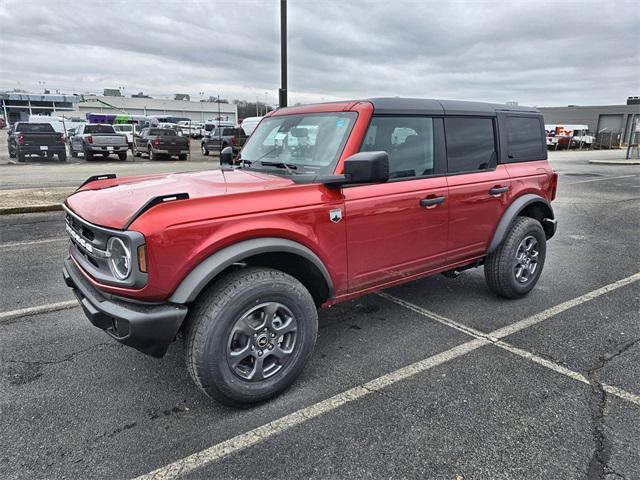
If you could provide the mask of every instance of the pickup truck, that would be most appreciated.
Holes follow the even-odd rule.
[[[112,154],[116,154],[120,160],[125,161],[127,158],[128,145],[126,135],[116,133],[112,125],[102,124],[86,124],[78,126],[75,132],[70,139],[70,152],[72,157],[78,157],[78,153],[83,153],[87,161],[93,160],[95,155],[101,155],[105,158]]]
[[[318,330],[318,309],[438,273],[453,278],[464,270],[483,266],[486,284],[496,295],[513,300],[527,295],[541,278],[549,241],[557,231],[553,206],[559,178],[547,160],[542,115],[535,108],[485,103],[394,97],[280,108],[264,117],[240,153],[240,168],[117,178],[114,173],[90,177],[64,202],[66,229],[72,243],[62,271],[65,282],[73,290],[90,322],[115,340],[153,356],[162,357],[180,332],[184,342],[184,356],[189,374],[204,393],[228,405],[241,406],[261,402],[285,390],[300,375],[313,350]],[[448,288],[470,289],[479,302],[490,301],[474,279]],[[401,322],[386,340],[396,348],[403,348]],[[221,164],[230,162],[233,152],[230,146],[221,153]],[[501,302],[499,314],[508,315],[509,307]],[[549,293],[541,289],[535,297],[542,300]],[[524,304],[515,302],[511,307],[517,313]],[[425,299],[438,296],[425,289]]]
[[[136,124],[117,124],[113,126],[114,130],[118,133],[124,134],[126,136],[129,148],[133,150],[133,137],[137,131]]]
[[[47,123],[34,123],[20,122],[13,125],[8,132],[8,148],[10,158],[16,158],[20,162],[25,162],[27,155],[36,155],[43,157],[51,158],[56,154],[59,161],[66,161],[66,149],[65,145],[64,134],[55,131],[51,124]]]
[[[175,129],[169,128],[144,128],[139,135],[134,135],[133,149],[133,153],[136,157],[140,157],[144,153],[148,155],[150,160],[156,160],[162,157],[166,157],[177,156],[179,160],[186,161],[189,151],[189,141],[187,137],[179,135]]]
[[[239,152],[245,144],[248,137],[244,130],[240,126],[232,127],[223,126],[221,127],[217,127],[202,138],[201,147],[202,154],[206,156],[211,152],[218,152],[227,147],[231,147],[234,153]]]

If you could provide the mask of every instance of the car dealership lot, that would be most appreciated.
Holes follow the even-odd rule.
[[[3,216],[1,223],[0,378],[0,478],[130,478],[156,471],[157,478],[171,478],[178,472],[189,478],[349,478],[590,478],[640,478],[640,291],[638,237],[640,229],[640,172],[636,167],[587,165],[586,159],[599,152],[565,152],[550,157],[561,178],[555,207],[559,223],[558,234],[550,241],[545,271],[533,293],[519,301],[497,299],[486,289],[481,269],[468,271],[454,280],[437,276],[322,310],[316,352],[300,380],[283,395],[263,405],[246,410],[228,409],[203,397],[186,375],[181,341],[175,342],[164,359],[153,359],[116,343],[90,324],[74,304],[71,292],[62,282],[60,270],[66,247],[60,213]],[[23,309],[39,306],[46,310],[34,315]]]

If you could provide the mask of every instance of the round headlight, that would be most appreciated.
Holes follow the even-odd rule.
[[[109,265],[112,272],[118,279],[123,280],[130,276],[132,264],[131,259],[131,252],[120,238],[115,237],[111,237],[107,244],[107,251],[109,254]]]

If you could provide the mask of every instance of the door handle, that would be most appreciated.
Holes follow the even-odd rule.
[[[445,197],[444,196],[440,196],[438,197],[430,197],[424,198],[420,200],[420,204],[422,207],[431,208],[443,203],[445,201]]]
[[[495,196],[500,195],[503,193],[504,193],[508,192],[509,188],[507,187],[498,186],[491,188],[489,191],[490,195]]]

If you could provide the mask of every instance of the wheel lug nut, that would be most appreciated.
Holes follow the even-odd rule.
[[[269,335],[273,338],[277,335],[275,333],[271,333],[271,335]]]
[[[262,356],[263,355],[263,351],[261,350],[258,351],[258,356]]]
[[[274,346],[273,344],[269,344],[269,345],[268,349],[271,350],[275,347]]]

